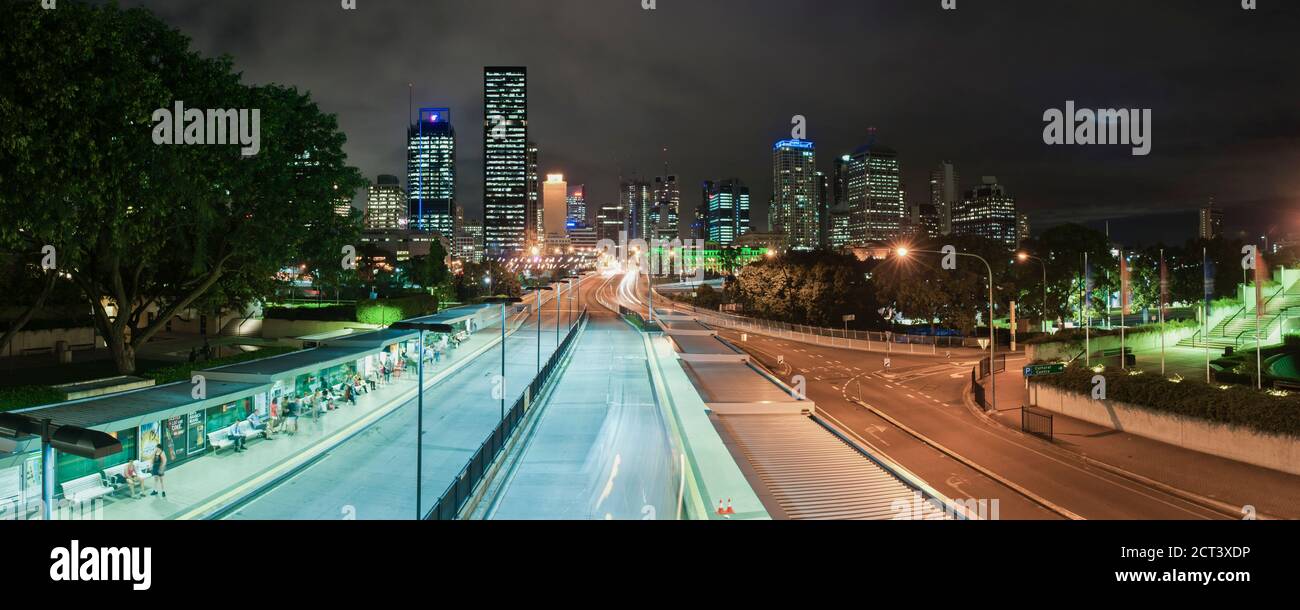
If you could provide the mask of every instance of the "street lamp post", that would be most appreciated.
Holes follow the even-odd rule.
[[[500,421],[504,421],[505,413],[506,391],[506,341],[507,307],[509,304],[521,302],[521,299],[513,297],[494,297],[487,302],[500,304],[501,308],[501,382],[500,390],[501,392],[500,407]]]
[[[450,325],[441,324],[410,322],[397,322],[389,328],[399,330],[413,330],[418,331],[419,346],[418,351],[417,380],[417,434],[416,451],[417,455],[416,466],[416,506],[417,512],[416,519],[421,521],[424,517],[422,510],[422,452],[424,377],[425,332],[440,332],[449,334],[455,331]]]
[[[987,260],[980,256],[975,254],[956,252],[955,255],[978,259],[984,264],[988,273],[989,298],[988,302],[989,316],[988,322],[990,337],[989,349],[990,391],[990,403],[993,409],[997,409],[996,396],[996,372],[995,367],[996,345],[996,338],[994,324],[994,292],[993,273],[990,265]],[[911,250],[907,248],[899,248],[897,252],[900,257],[905,258],[912,252],[943,255],[943,252],[923,250]]]
[[[1047,326],[1048,306],[1047,297],[1047,277],[1045,260],[1039,257],[1030,255],[1027,253],[1022,252],[1018,254],[1018,259],[1022,262],[1029,260],[1035,260],[1039,262],[1042,268],[1042,281],[1043,291],[1042,312],[1043,318],[1040,323],[1042,332],[1047,333]]]

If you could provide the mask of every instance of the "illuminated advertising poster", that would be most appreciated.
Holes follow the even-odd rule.
[[[139,429],[139,446],[140,448],[139,459],[146,460],[151,459],[157,447],[159,447],[161,442],[160,430],[158,422],[150,422],[141,425]]]

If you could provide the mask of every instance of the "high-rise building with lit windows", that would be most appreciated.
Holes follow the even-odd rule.
[[[650,184],[644,181],[635,179],[620,181],[620,205],[625,215],[625,228],[629,239],[640,239],[649,240],[654,236],[650,222],[650,214],[652,205],[653,195]]]
[[[939,211],[940,219],[940,235],[947,235],[953,233],[952,224],[953,212],[962,195],[960,191],[960,177],[951,162],[944,161],[936,169],[931,172],[930,185],[930,204]]]
[[[782,140],[773,145],[773,192],[769,215],[772,232],[785,234],[786,247],[793,250],[813,250],[819,246],[818,192],[819,188],[816,166],[815,143],[805,140]]]
[[[998,184],[996,177],[985,176],[981,185],[966,192],[954,211],[953,220],[953,233],[959,235],[974,235],[1001,242],[1009,249],[1015,248],[1018,242],[1017,233],[1018,216],[1015,199],[1011,197],[1002,185]]]
[[[407,188],[408,200],[407,211],[408,229],[419,232],[438,233],[449,238],[454,236],[454,211],[456,203],[456,137],[449,110],[444,108],[422,108],[417,123],[409,128],[407,142]]]
[[[654,228],[651,236],[667,242],[679,238],[680,207],[681,199],[680,190],[676,175],[666,175],[654,178],[653,203],[650,212],[650,223]]]
[[[603,204],[597,211],[595,228],[597,240],[607,240],[618,243],[621,233],[626,230],[626,217],[622,204]]]
[[[365,230],[392,230],[405,229],[408,221],[406,216],[408,197],[398,177],[389,175],[379,175],[376,183],[368,186],[363,225]]]
[[[1223,229],[1224,213],[1222,209],[1215,207],[1215,203],[1213,198],[1211,198],[1208,205],[1200,209],[1199,213],[1199,217],[1198,237],[1203,240],[1212,240],[1222,235]]]
[[[901,168],[897,152],[889,149],[870,144],[859,148],[842,159],[845,203],[850,210],[849,227],[850,245],[857,246],[888,241],[899,235],[902,230],[906,214],[901,177]]]
[[[527,192],[525,242],[526,246],[530,249],[544,242],[545,232],[541,196],[541,179],[539,165],[539,146],[533,142],[526,142],[526,160],[527,168],[526,172]]]
[[[751,232],[750,217],[750,189],[738,179],[729,179],[720,181],[707,183],[708,193],[706,217],[707,221],[707,240],[722,246],[732,246],[741,237]]]
[[[584,225],[589,224],[588,211],[585,195],[585,185],[580,184],[569,186],[567,200],[567,216],[569,220],[578,222]]]
[[[547,179],[543,186],[543,198],[545,235],[548,240],[553,236],[560,236],[566,233],[568,186],[563,174],[548,174]]]
[[[506,254],[522,252],[526,246],[529,202],[528,165],[529,158],[527,84],[527,69],[523,67],[487,67],[484,71],[484,224],[486,248],[495,253]]]

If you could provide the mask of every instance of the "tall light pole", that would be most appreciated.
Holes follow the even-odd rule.
[[[537,313],[536,329],[537,347],[537,374],[540,375],[541,366],[541,340],[543,319],[542,310],[541,292],[555,290],[548,286],[543,286],[539,284],[534,286],[535,300],[535,306]]]
[[[416,451],[417,455],[416,466],[416,500],[417,520],[422,520],[424,516],[422,509],[422,449],[423,417],[425,332],[441,332],[447,334],[455,332],[451,325],[413,322],[397,322],[389,328],[399,330],[411,330],[418,331],[419,352],[417,370],[417,428]]]
[[[506,397],[506,335],[507,305],[521,302],[521,299],[514,297],[496,297],[488,300],[489,303],[496,303],[501,305],[501,385],[500,414],[500,421],[504,421]]]
[[[977,259],[985,265],[988,275],[989,297],[988,301],[989,317],[988,321],[990,337],[989,349],[990,353],[989,359],[990,379],[990,403],[993,409],[997,409],[996,396],[996,372],[995,368],[996,342],[994,323],[994,281],[991,266],[983,257],[973,254],[958,252],[953,252],[958,256],[962,256]],[[898,248],[897,253],[900,258],[905,258],[912,252],[941,255],[945,255],[944,252],[924,250],[911,250],[907,248]]]
[[[1035,260],[1039,262],[1042,268],[1042,281],[1043,291],[1042,312],[1043,318],[1041,321],[1041,330],[1045,333],[1048,331],[1047,326],[1048,306],[1047,297],[1047,277],[1045,260],[1039,257],[1033,256],[1025,252],[1022,252],[1017,255],[1018,260],[1024,262],[1031,260]]]

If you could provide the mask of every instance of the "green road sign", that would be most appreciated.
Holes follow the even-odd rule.
[[[1037,376],[1061,374],[1065,372],[1066,368],[1066,364],[1062,363],[1052,364],[1032,365],[1024,368],[1024,377],[1028,378]]]

